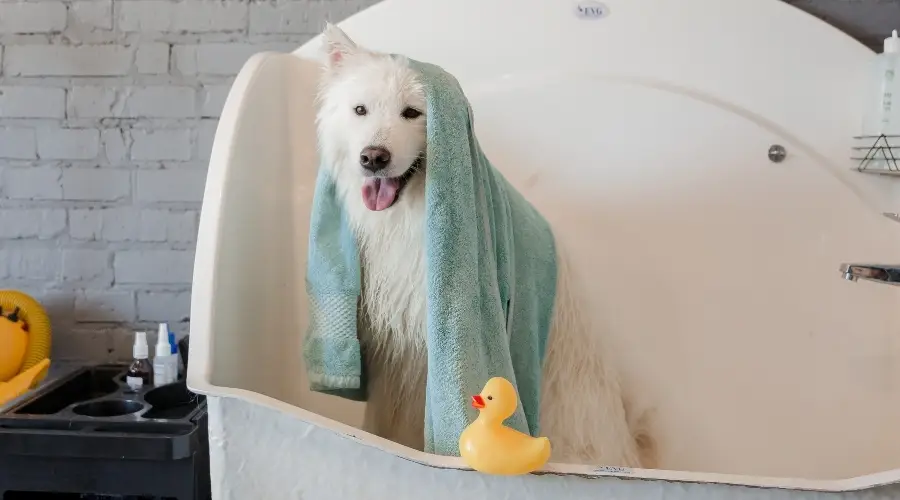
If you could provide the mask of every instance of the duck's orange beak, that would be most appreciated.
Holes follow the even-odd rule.
[[[477,409],[481,409],[485,408],[485,403],[483,398],[479,395],[476,395],[472,397],[472,406]]]

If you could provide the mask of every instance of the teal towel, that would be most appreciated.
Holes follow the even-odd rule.
[[[539,433],[539,409],[542,366],[555,298],[557,270],[555,242],[548,223],[489,162],[475,139],[470,105],[456,79],[438,66],[411,60],[424,82],[427,104],[427,168],[426,187],[427,337],[428,358],[425,420],[425,451],[445,455],[459,455],[458,436],[478,415],[470,405],[471,396],[479,393],[489,378],[500,375],[514,383],[521,401],[515,413],[505,424],[535,436]],[[357,246],[326,168],[320,168],[312,212],[307,280],[311,309],[304,354],[312,389],[358,400],[365,400],[365,380],[356,328],[360,275]]]

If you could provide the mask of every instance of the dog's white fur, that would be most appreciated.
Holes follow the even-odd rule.
[[[426,375],[426,319],[424,237],[426,157],[422,170],[411,177],[394,205],[383,211],[370,211],[363,203],[361,192],[366,174],[358,162],[362,148],[379,145],[392,153],[391,163],[381,174],[387,177],[401,177],[425,150],[425,115],[411,120],[400,115],[407,106],[425,112],[424,89],[406,60],[358,47],[338,28],[328,24],[322,38],[326,62],[319,94],[318,131],[321,155],[335,176],[337,188],[359,243],[363,280],[359,334],[366,353],[369,392],[364,427],[370,432],[414,448],[422,450]],[[650,468],[654,460],[653,441],[643,428],[642,419],[629,414],[616,374],[609,366],[600,343],[578,312],[564,253],[560,250],[558,292],[544,369],[542,386],[541,431],[552,440],[553,461]],[[353,110],[362,104],[368,113],[361,117]]]

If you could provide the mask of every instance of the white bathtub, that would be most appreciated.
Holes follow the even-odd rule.
[[[900,441],[900,291],[890,286],[842,280],[837,268],[843,262],[900,260],[900,224],[880,215],[897,209],[896,179],[854,172],[850,148],[861,118],[859,97],[873,53],[837,30],[776,0],[607,0],[602,3],[549,0],[388,0],[340,24],[360,44],[439,64],[458,77],[474,107],[477,134],[491,159],[545,214],[572,249],[594,307],[595,320],[604,325],[630,395],[655,408],[654,426],[664,471],[549,464],[543,474],[501,479],[467,470],[458,459],[424,454],[358,430],[363,405],[309,392],[300,358],[307,308],[303,283],[309,211],[317,165],[312,103],[318,72],[315,39],[292,54],[258,54],[246,64],[231,90],[217,131],[206,187],[194,273],[189,386],[209,396],[212,474],[215,499],[494,498],[812,498],[816,491],[844,492],[842,498],[900,498]],[[788,156],[780,163],[767,158],[770,145],[784,146]],[[602,16],[584,15],[586,8],[601,8]]]

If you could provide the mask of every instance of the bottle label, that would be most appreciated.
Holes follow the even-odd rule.
[[[126,383],[132,390],[136,391],[140,390],[143,386],[143,377],[137,377],[127,376],[126,379]]]
[[[153,369],[154,385],[158,386],[168,384],[169,382],[168,371],[168,364],[161,360],[157,359],[153,365]]]

